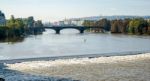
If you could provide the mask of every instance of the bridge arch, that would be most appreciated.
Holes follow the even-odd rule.
[[[56,34],[55,33],[57,32],[53,29],[45,29],[46,33]]]
[[[67,29],[71,29],[79,31],[79,33],[85,33],[80,31],[83,31],[79,28],[73,28],[69,27],[71,28],[62,28],[61,27],[60,32],[63,30]]]

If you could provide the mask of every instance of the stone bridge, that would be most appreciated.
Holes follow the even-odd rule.
[[[93,28],[91,29],[97,29],[106,30],[102,27],[90,26],[91,27],[87,26],[53,26],[51,27],[43,27],[46,29],[52,29],[56,31],[56,34],[60,34],[60,31],[64,29],[75,29],[79,30],[80,33],[84,33],[85,30]]]

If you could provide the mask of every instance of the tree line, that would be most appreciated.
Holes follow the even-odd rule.
[[[38,34],[43,32],[44,30],[44,28],[42,28],[43,25],[41,21],[40,20],[36,21],[34,21],[33,17],[25,18],[27,19],[18,18],[14,18],[13,14],[10,19],[6,21],[6,25],[4,26],[0,26],[0,39],[2,40],[7,38],[11,38],[24,37],[31,34]]]
[[[92,26],[103,27],[106,31],[110,31],[112,33],[117,33],[132,34],[136,34],[141,35],[146,34],[150,35],[150,20],[146,20],[142,18],[140,18],[128,19],[130,18],[122,20],[120,19],[112,20],[102,19],[98,21],[90,21],[88,20],[84,21],[83,25],[86,26]],[[91,29],[95,32],[101,32],[101,29]]]

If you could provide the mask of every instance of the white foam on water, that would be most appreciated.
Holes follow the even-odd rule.
[[[11,64],[6,64],[8,67],[8,69],[15,70],[23,72],[32,74],[36,74],[48,76],[62,77],[71,78],[79,80],[88,81],[149,81],[150,79],[150,53],[148,53],[146,54],[137,55],[119,56],[106,57],[90,58],[83,58],[65,59],[60,59],[53,61],[38,61],[26,62]]]

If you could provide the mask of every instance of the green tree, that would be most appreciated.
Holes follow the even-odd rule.
[[[124,33],[128,33],[129,23],[131,19],[124,19],[123,21],[123,25],[121,29],[121,32]]]
[[[7,37],[6,34],[6,30],[7,28],[3,26],[0,26],[0,40],[6,38]]]
[[[27,26],[30,27],[34,27],[34,17],[32,16],[30,17],[28,17],[27,22]]]
[[[105,30],[110,31],[110,21],[106,19],[102,19],[98,21],[94,24],[99,27],[103,27]]]
[[[17,26],[15,24],[15,19],[13,15],[12,14],[10,20],[8,20],[7,19],[6,26],[10,28]]]
[[[19,19],[20,18],[16,19],[15,19],[13,15],[12,15],[10,19],[11,20],[8,20],[6,24],[9,29],[7,31],[7,35],[10,37],[14,37],[23,35],[24,31],[24,24],[21,18]]]
[[[82,25],[85,26],[95,26],[95,21],[87,20],[85,20]]]
[[[143,18],[138,18],[131,20],[129,23],[129,33],[137,34],[141,34],[145,33],[147,30],[149,28],[146,28],[148,24],[147,23]],[[145,32],[144,32],[144,31],[145,31]]]
[[[16,25],[16,28],[22,28],[26,25],[24,24],[22,19],[16,19],[14,24]]]
[[[91,27],[95,26],[95,21],[87,20],[85,20],[82,25],[85,26],[89,27],[90,25]],[[87,31],[94,32],[96,32],[98,30],[94,28],[95,29],[91,28]]]
[[[150,35],[150,20],[147,21],[148,25],[147,33]]]
[[[42,21],[40,20],[39,20],[35,22],[35,27],[43,27]]]

